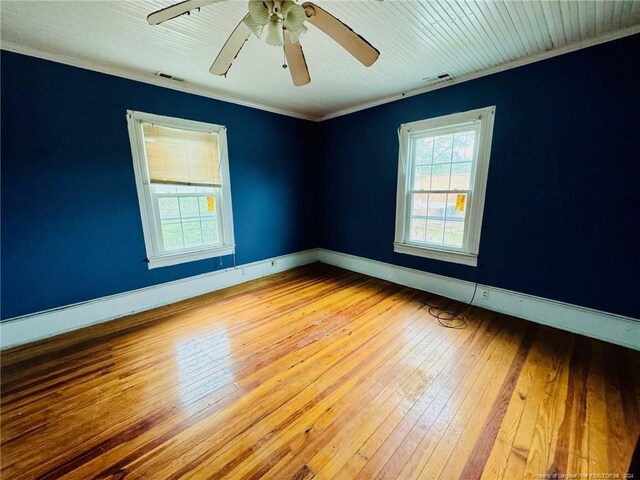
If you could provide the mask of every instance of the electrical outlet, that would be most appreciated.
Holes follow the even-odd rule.
[[[489,291],[485,289],[483,289],[480,291],[480,295],[482,299],[487,300],[489,299]]]

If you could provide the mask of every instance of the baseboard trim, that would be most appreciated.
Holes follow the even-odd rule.
[[[473,299],[473,305],[630,348],[640,350],[640,321],[633,318],[525,294],[485,285],[478,285],[478,291],[474,297],[475,283],[325,249],[312,249],[268,259],[145,288],[9,319],[0,324],[0,349],[5,349],[165,305],[281,272],[317,261],[468,303]],[[488,292],[486,298],[479,293],[484,291]]]
[[[319,248],[318,261],[342,268],[418,289],[468,303],[473,299],[473,305],[586,336],[634,349],[640,350],[640,321],[633,318],[521,293],[480,284],[474,298],[475,283],[456,279],[347,254]],[[479,293],[487,291],[486,298]]]
[[[0,349],[5,349],[118,318],[232,286],[269,275],[281,272],[317,261],[317,249],[311,249],[230,268],[105,297],[75,304],[8,319],[0,324]]]

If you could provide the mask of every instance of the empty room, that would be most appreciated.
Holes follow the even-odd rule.
[[[175,479],[505,479],[640,479],[640,104],[640,1],[534,0],[190,0],[0,1],[1,176],[0,273],[0,479],[154,480]]]

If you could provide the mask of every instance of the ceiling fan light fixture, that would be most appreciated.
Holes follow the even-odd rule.
[[[244,23],[251,31],[257,38],[261,38],[265,25],[257,23],[255,19],[251,15],[247,15],[243,20]]]
[[[295,3],[292,1],[288,0],[283,3],[282,12],[285,29],[288,31],[293,42],[298,41],[307,30],[307,27],[303,24],[306,20],[306,16],[304,8],[302,6]]]
[[[292,1],[285,1],[283,4],[282,12],[285,24],[293,26],[301,26],[306,19],[305,9],[300,5],[297,4]]]
[[[283,24],[282,20],[276,17],[269,22],[267,26],[267,33],[266,40],[267,44],[274,46],[281,46],[284,44],[283,33]]]
[[[248,10],[251,17],[257,25],[266,25],[269,21],[271,13],[273,6],[273,2],[265,2],[261,0],[250,0],[248,4]]]
[[[303,35],[308,31],[307,27],[303,25],[302,25],[298,28],[293,29],[286,27],[292,42],[298,42]]]

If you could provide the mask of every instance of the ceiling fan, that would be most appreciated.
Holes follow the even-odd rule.
[[[286,61],[283,67],[288,67],[295,87],[310,83],[310,76],[300,41],[300,37],[308,30],[304,22],[311,23],[333,39],[365,66],[370,66],[378,59],[379,51],[349,27],[320,7],[310,2],[299,4],[294,0],[274,1],[248,0],[248,12],[232,32],[210,68],[210,73],[226,76],[233,62],[252,32],[260,39],[266,28],[266,42],[274,46],[283,47]],[[199,9],[204,6],[225,0],[187,0],[149,14],[147,18],[150,25],[156,25]]]

